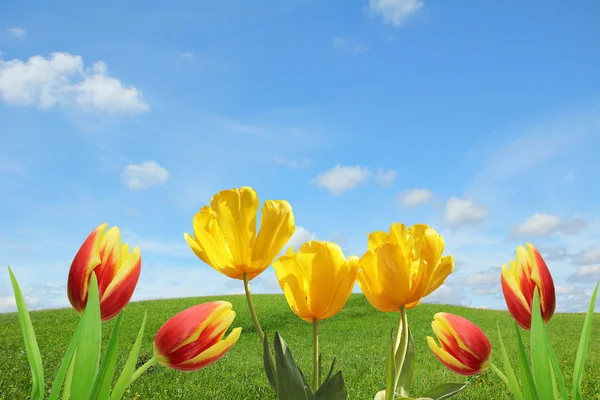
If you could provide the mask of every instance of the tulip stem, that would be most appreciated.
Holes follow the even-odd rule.
[[[320,376],[319,365],[318,330],[318,322],[317,318],[312,318],[313,336],[313,394],[318,390],[320,382],[319,381],[319,374]]]
[[[408,334],[409,336],[408,328],[407,315],[405,307],[401,305],[400,310],[400,314],[398,330],[396,339],[395,360],[396,370],[394,386],[394,393],[397,387],[400,374],[402,370],[406,355],[408,346]],[[408,395],[402,387],[400,394],[401,396]]]
[[[244,272],[243,275],[244,287],[250,313],[261,342],[261,346],[264,342],[264,338],[265,336],[257,317],[257,316],[252,299],[249,284],[248,276],[247,272]]]
[[[149,360],[143,365],[140,368],[135,371],[130,380],[129,385],[132,383],[152,366],[157,363],[157,361],[155,357],[153,357]]]

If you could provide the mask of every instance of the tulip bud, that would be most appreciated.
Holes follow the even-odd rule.
[[[432,337],[427,337],[428,345],[436,357],[448,368],[454,372],[461,375],[474,375],[482,372],[487,369],[491,358],[492,349],[489,340],[480,328],[468,320],[460,316],[448,313],[438,313],[434,315],[432,327],[437,338],[441,345],[439,347]]]
[[[158,331],[154,340],[154,353],[157,361],[169,368],[186,371],[191,371],[203,368],[216,361],[232,348],[240,336],[242,328],[234,328],[225,340],[221,339],[234,320],[235,316],[231,303],[224,301],[214,301],[191,307],[177,314],[168,320]]]
[[[127,304],[132,296],[138,281],[141,269],[141,256],[139,248],[135,247],[130,254],[128,243],[122,245],[118,227],[113,227],[106,232],[107,224],[101,224],[87,238],[75,256],[69,272],[67,288],[67,292],[70,303],[78,313],[82,313],[87,302],[88,293],[91,274],[95,273],[97,277],[100,300],[101,316],[103,321],[109,320],[116,316]]]
[[[543,259],[537,249],[532,244],[526,243],[527,249],[520,245],[517,250],[516,261],[511,261],[508,269],[505,263],[502,267],[501,278],[502,288],[507,307],[516,322],[524,329],[529,330],[531,325],[532,304],[535,286],[539,292],[542,318],[547,323],[555,312],[555,289],[552,277]]]

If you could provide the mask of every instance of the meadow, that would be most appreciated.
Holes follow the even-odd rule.
[[[276,399],[263,371],[262,350],[243,295],[233,295],[132,302],[125,309],[119,344],[118,372],[123,364],[134,341],[145,311],[148,317],[144,339],[138,362],[140,366],[151,357],[153,336],[167,319],[187,307],[206,301],[226,300],[232,303],[237,315],[232,327],[243,327],[242,335],[231,351],[215,363],[202,370],[189,373],[181,372],[157,365],[132,384],[124,398],[133,399],[256,400]],[[363,400],[373,399],[376,393],[384,388],[384,370],[391,329],[397,326],[398,314],[377,312],[361,294],[352,294],[343,310],[336,316],[319,324],[320,347],[323,352],[324,364],[328,368],[333,357],[337,356],[336,369],[342,369],[350,399]],[[408,313],[409,324],[415,339],[416,366],[411,395],[417,397],[428,389],[446,382],[463,382],[468,379],[470,384],[456,399],[512,399],[503,383],[490,371],[467,379],[448,370],[436,359],[427,346],[426,336],[432,336],[431,323],[434,313],[443,311],[461,315],[481,327],[494,346],[493,360],[502,369],[496,326],[498,322],[513,365],[517,369],[516,341],[512,319],[508,312],[423,303]],[[287,342],[297,363],[309,380],[312,372],[312,326],[298,318],[289,308],[283,295],[253,295],[260,321],[271,342],[276,329]],[[16,313],[0,314],[0,400],[27,399],[30,393],[30,373]],[[30,312],[43,360],[47,390],[49,389],[79,318],[73,310],[69,308]],[[585,315],[556,313],[548,325],[551,340],[569,387],[579,339]],[[586,400],[600,399],[600,314],[595,313],[583,383],[583,395]],[[103,346],[107,343],[114,320],[103,324]],[[528,344],[529,336],[525,331],[523,338]]]

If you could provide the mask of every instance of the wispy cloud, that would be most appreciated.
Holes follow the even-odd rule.
[[[304,168],[308,167],[312,164],[312,160],[308,157],[304,157],[296,159],[291,159],[286,157],[282,155],[276,155],[273,159],[274,163],[279,165],[291,168]]]
[[[424,189],[419,188],[407,190],[402,193],[398,195],[397,200],[398,204],[407,207],[411,207],[416,206],[427,203],[432,199],[433,195],[429,189]]]
[[[19,28],[10,28],[6,30],[9,34],[10,35],[17,38],[23,38],[25,37],[27,33],[25,29]]]
[[[447,201],[444,216],[444,222],[448,225],[457,228],[464,225],[475,224],[480,222],[487,218],[489,211],[487,207],[477,204],[470,198],[462,198],[452,197]]]
[[[371,48],[348,37],[337,36],[332,41],[332,47],[338,50],[351,53],[357,55],[362,54],[370,50]]]
[[[379,168],[375,176],[375,181],[379,186],[384,187],[388,187],[393,185],[395,181],[397,174],[396,170],[391,169],[387,170]]]
[[[157,163],[153,161],[149,161],[138,164],[130,164],[124,167],[121,177],[123,181],[128,187],[131,190],[138,191],[148,189],[155,186],[161,185],[167,182],[169,175],[168,171]]]
[[[338,165],[333,168],[318,174],[312,181],[312,183],[327,190],[334,195],[339,195],[355,188],[360,185],[366,183],[371,174],[371,169],[357,165],[355,166],[344,166]]]
[[[369,7],[372,15],[379,16],[385,24],[390,24],[396,27],[399,27],[405,24],[408,19],[424,7],[424,2],[421,0],[369,0]]]
[[[576,233],[588,225],[584,219],[578,218],[574,218],[561,220],[561,219],[553,215],[536,213],[525,221],[513,228],[512,234],[516,236],[540,236],[544,237],[559,232],[567,235]]]

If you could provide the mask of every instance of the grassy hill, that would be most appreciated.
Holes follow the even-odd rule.
[[[169,317],[190,306],[211,300],[226,300],[231,302],[237,314],[233,327],[242,326],[243,332],[237,344],[225,357],[203,370],[189,373],[174,371],[160,365],[153,367],[130,387],[126,399],[260,400],[275,399],[262,368],[262,350],[253,326],[244,296],[219,296],[138,302],[132,303],[126,308],[120,341],[120,355],[118,367],[122,366],[138,331],[145,309],[148,314],[145,338],[140,355],[140,365],[152,356],[152,342],[154,334]],[[369,304],[362,294],[352,294],[344,310],[335,317],[320,324],[320,345],[327,365],[336,355],[347,385],[350,399],[363,400],[373,399],[375,394],[384,387],[384,366],[390,331],[397,326],[397,314],[380,313]],[[409,324],[414,335],[417,362],[411,395],[420,395],[427,389],[444,382],[463,382],[466,378],[452,373],[442,366],[429,350],[425,337],[432,336],[431,323],[436,312],[445,311],[466,317],[481,327],[491,340],[496,353],[495,362],[501,367],[496,330],[497,321],[516,369],[517,364],[516,343],[512,321],[508,312],[465,308],[453,306],[423,304],[408,312]],[[309,380],[312,373],[312,327],[294,315],[288,306],[283,295],[253,295],[260,320],[271,341],[276,328],[288,343],[297,362]],[[0,400],[26,399],[30,392],[30,375],[16,313],[0,315]],[[72,309],[31,312],[31,317],[38,338],[47,384],[49,388],[79,318]],[[572,370],[585,314],[556,314],[550,322],[549,329],[553,345],[569,387],[571,382]],[[600,315],[596,313],[584,378],[583,394],[585,399],[600,399]],[[471,379],[472,383],[457,399],[511,399],[506,389],[493,373],[488,372]],[[105,346],[112,327],[112,321],[103,325]],[[524,341],[530,338],[525,333]]]

